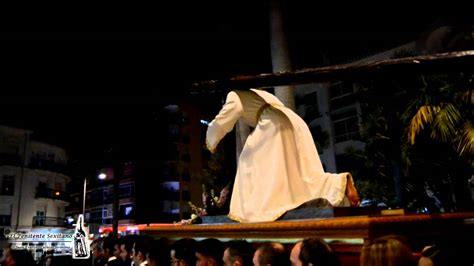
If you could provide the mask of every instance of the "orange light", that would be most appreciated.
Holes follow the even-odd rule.
[[[148,226],[145,224],[139,224],[137,225],[119,226],[118,229],[119,232],[124,232],[128,231],[137,230],[139,231],[144,229]],[[98,231],[104,233],[108,232],[112,232],[114,228],[110,227],[101,227]]]
[[[57,191],[55,193],[56,196],[59,196],[61,194],[59,193],[61,192]]]

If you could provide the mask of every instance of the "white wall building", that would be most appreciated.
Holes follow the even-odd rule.
[[[11,231],[24,232],[34,232],[39,230],[54,231],[65,227],[65,208],[68,204],[68,196],[65,191],[70,178],[66,173],[66,167],[68,159],[65,150],[56,146],[31,140],[32,131],[4,126],[0,126],[0,237],[3,237],[5,232]]]
[[[295,96],[297,100],[296,110],[299,115],[305,119],[311,130],[315,130],[318,126],[329,135],[328,145],[323,149],[318,146],[318,150],[322,162],[327,172],[338,172],[337,157],[344,154],[346,149],[351,146],[357,149],[363,149],[364,143],[360,141],[360,137],[359,126],[361,122],[361,109],[360,104],[354,97],[357,89],[353,83],[348,83],[341,81],[337,81],[330,83],[313,83],[296,86],[296,91]],[[388,59],[399,52],[404,51],[415,51],[415,43],[413,42],[355,61],[352,61],[351,64],[365,63],[373,61]]]

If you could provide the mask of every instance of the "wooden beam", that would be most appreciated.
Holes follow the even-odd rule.
[[[469,51],[455,52],[410,57],[395,59],[391,59],[362,63],[351,63],[324,67],[304,69],[290,72],[269,73],[251,76],[239,76],[224,80],[211,80],[202,82],[194,83],[191,89],[191,93],[201,93],[232,90],[237,89],[264,88],[286,85],[293,85],[320,82],[328,82],[342,80],[350,80],[355,81],[368,79],[379,76],[407,75],[448,73],[464,71],[472,71],[474,66],[474,49]]]

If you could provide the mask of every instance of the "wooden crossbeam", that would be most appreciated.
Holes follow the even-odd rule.
[[[277,86],[303,84],[319,82],[328,82],[342,80],[351,80],[353,81],[369,79],[378,76],[382,76],[447,73],[463,71],[470,72],[474,70],[474,50],[467,51],[444,53],[429,55],[425,55],[395,59],[391,59],[362,63],[353,63],[314,68],[304,69],[290,72],[268,73],[250,76],[239,76],[228,79],[220,80],[211,80],[192,84],[191,92],[194,93],[224,91],[236,89],[267,88]]]

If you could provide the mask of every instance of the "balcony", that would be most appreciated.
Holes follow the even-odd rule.
[[[67,175],[69,173],[68,168],[65,164],[58,163],[52,160],[48,160],[35,158],[31,158],[28,167],[34,169],[38,169],[50,171],[65,174]]]
[[[0,153],[0,165],[8,165],[17,166],[21,166],[22,162],[21,157],[20,155],[16,154]]]
[[[33,219],[32,223],[33,227],[37,226],[56,227],[66,227],[68,226],[67,221],[65,218],[56,217],[38,216],[34,216]]]
[[[96,223],[102,225],[111,225],[113,223],[113,219],[111,218],[105,218],[97,217],[99,218],[94,218],[86,219],[86,223]]]
[[[36,188],[36,193],[35,198],[46,198],[50,199],[66,201],[66,202],[70,202],[70,199],[66,192],[62,191],[55,190],[48,188],[40,187],[40,186]]]
[[[87,206],[97,206],[107,204],[112,204],[113,202],[113,195],[111,194],[105,194],[101,191],[103,190],[96,190],[91,192],[87,194],[86,202]]]

